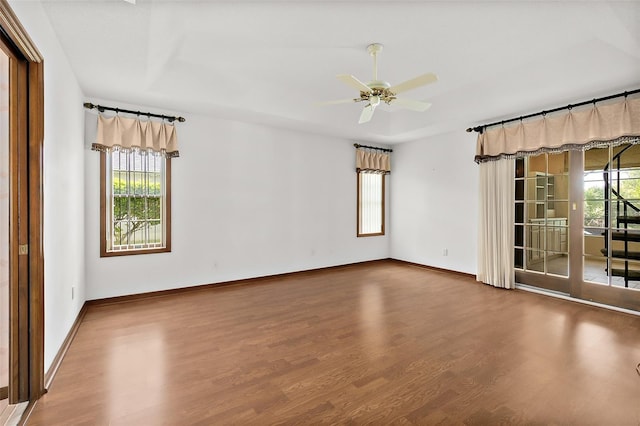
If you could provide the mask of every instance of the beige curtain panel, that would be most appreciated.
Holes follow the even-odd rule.
[[[478,219],[478,249],[477,280],[495,287],[511,289],[515,287],[514,257],[515,187],[515,159],[503,159],[480,164]]]
[[[117,116],[107,118],[99,114],[96,141],[92,146],[94,150],[107,152],[116,149],[150,151],[156,152],[169,157],[178,157],[179,155],[176,129],[174,125],[161,121],[145,121]]]
[[[637,139],[640,135],[640,98],[625,98],[621,101],[572,110],[562,114],[556,114],[529,121],[525,121],[515,125],[496,126],[485,130],[478,137],[475,161],[481,162],[504,158],[510,158],[545,152],[565,151],[571,149],[587,149],[598,144],[619,140],[624,143],[628,138]]]
[[[356,149],[356,171],[361,172],[380,173],[389,174],[391,169],[390,164],[390,154],[383,152],[378,152],[365,149]]]

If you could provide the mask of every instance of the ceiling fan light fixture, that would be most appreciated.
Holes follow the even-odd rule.
[[[369,83],[365,84],[353,75],[345,74],[338,75],[337,78],[346,84],[358,90],[360,95],[359,98],[352,99],[355,102],[368,101],[363,110],[358,123],[362,123],[370,121],[373,115],[375,108],[382,102],[390,105],[394,105],[415,111],[424,111],[432,105],[426,102],[402,98],[396,98],[398,93],[414,89],[437,81],[437,76],[432,73],[427,73],[393,86],[389,83],[383,80],[378,79],[377,68],[377,54],[382,51],[383,45],[379,43],[373,43],[367,46],[367,51],[373,58],[373,78]],[[345,103],[345,100],[324,103],[326,104],[339,103]]]

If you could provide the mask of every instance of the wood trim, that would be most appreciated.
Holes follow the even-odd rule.
[[[381,189],[382,193],[381,206],[382,210],[381,215],[381,234],[385,236],[385,230],[386,214],[385,216],[386,208],[386,176],[384,173],[382,176],[382,184],[381,182],[382,187]]]
[[[384,258],[386,259],[379,259],[332,266],[311,269],[257,277],[227,281],[215,283],[203,284],[193,286],[171,289],[143,293],[90,300],[84,303],[89,306],[98,306],[123,303],[152,298],[197,291],[204,291],[225,286],[239,286],[255,284],[261,281],[271,281],[298,275],[311,274],[320,271],[326,271],[336,269],[346,268],[369,263],[388,262],[392,259]]]
[[[0,400],[2,400],[8,398],[8,387],[6,386],[2,387],[0,387]]]
[[[462,272],[433,266],[412,262],[393,258],[389,258],[389,260],[395,262],[411,266],[427,269],[434,271],[454,274],[462,276],[466,278],[471,278],[477,281],[476,279],[476,275]]]
[[[360,171],[357,171],[356,174],[357,195],[356,214],[356,236],[359,237],[361,236],[360,231],[360,219],[361,215],[360,208],[361,201],[359,200],[361,199],[360,192]]]
[[[19,363],[20,357],[18,341],[20,334],[19,321],[15,320],[19,317],[19,282],[17,273],[12,273],[10,277],[9,308],[10,326],[9,335],[9,403],[18,402],[20,396],[19,387],[20,367]],[[19,202],[18,179],[13,179],[10,183],[9,219],[10,223],[9,236],[9,255],[10,271],[19,271],[19,263],[18,248],[20,241],[18,232]],[[20,136],[18,132],[19,126],[18,114],[10,114],[10,121],[9,151],[10,163],[10,171],[12,178],[20,168],[18,141]],[[10,94],[11,108],[15,108],[18,92],[18,84],[10,85]],[[19,75],[18,62],[14,60],[10,62],[10,75]]]
[[[625,288],[585,282],[582,282],[581,299],[621,308],[628,309],[640,312],[640,292]]]
[[[165,166],[165,219],[165,246],[166,252],[171,252],[171,222],[172,224],[171,215],[171,158],[167,156]]]
[[[569,278],[550,275],[546,274],[517,270],[515,272],[515,279],[516,283],[520,283],[525,285],[529,285],[537,287],[541,289],[545,289],[560,292],[565,294],[569,294],[570,286]]]
[[[36,400],[44,393],[44,264],[43,233],[43,204],[44,196],[43,192],[44,128],[44,62],[30,63],[29,70],[29,185],[28,191],[29,195],[29,254],[28,258],[29,262],[29,350],[29,376],[30,382],[29,400]]]
[[[0,27],[5,31],[7,35],[20,51],[27,60],[32,63],[39,63],[43,61],[43,57],[42,56],[24,28],[19,21],[17,17],[6,0],[0,0]]]
[[[567,292],[573,297],[578,298],[582,297],[583,268],[584,238],[583,218],[584,194],[584,153],[581,151],[569,151],[569,215],[568,243],[569,263],[569,282]]]
[[[126,250],[118,251],[101,253],[101,257],[118,257],[125,256],[140,255],[162,253],[166,253],[172,251],[167,248],[155,248],[153,249],[148,249]]]
[[[15,316],[11,317],[12,326],[14,334],[12,341],[13,345],[11,352],[14,358],[11,362],[13,381],[9,386],[9,402],[13,404],[28,400],[29,392],[29,262],[29,256],[19,254],[19,245],[29,245],[29,225],[28,220],[29,208],[28,181],[29,177],[28,148],[28,65],[25,61],[15,60],[13,70],[12,80],[10,85],[13,98],[11,105],[11,121],[14,125],[11,142],[17,145],[14,151],[17,155],[16,162],[12,164],[18,168],[11,171],[12,177],[17,177],[14,188],[15,194],[12,200],[14,203],[12,215],[16,222],[12,230],[16,233],[16,238],[10,248],[11,252],[16,260],[14,264],[18,266],[13,271],[17,278],[14,282],[10,297]]]
[[[0,31],[7,36],[9,47],[15,56],[11,62],[11,143],[18,146],[10,148],[12,157],[11,168],[15,183],[12,187],[10,197],[12,205],[10,215],[11,220],[10,263],[18,278],[11,279],[10,310],[11,319],[10,336],[10,366],[9,403],[13,404],[40,396],[43,392],[44,322],[43,248],[42,243],[43,210],[42,175],[44,128],[44,89],[43,58],[14,13],[6,0],[0,0]],[[18,248],[21,244],[27,246],[27,254],[19,254]]]
[[[107,256],[106,239],[106,192],[106,153],[101,151],[100,154],[100,225],[100,257],[104,257]]]
[[[72,342],[75,337],[87,311],[87,303],[83,304],[83,305],[63,342],[44,377],[44,386],[47,391],[50,387],[53,380]]]

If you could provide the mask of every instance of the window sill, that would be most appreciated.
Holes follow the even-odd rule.
[[[135,255],[151,254],[162,253],[166,253],[171,252],[171,247],[163,247],[165,248],[145,249],[128,250],[116,251],[101,251],[100,257],[113,257]]]

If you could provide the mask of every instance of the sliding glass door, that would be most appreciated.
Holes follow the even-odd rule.
[[[640,145],[625,144],[591,149],[583,152],[573,151],[558,153],[546,153],[516,160],[515,203],[515,256],[516,282],[558,292],[573,297],[640,311]]]

